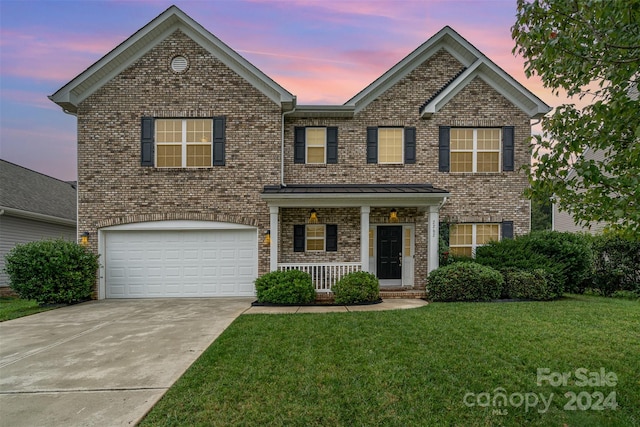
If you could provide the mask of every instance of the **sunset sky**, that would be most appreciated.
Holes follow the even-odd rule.
[[[365,0],[229,0],[171,1],[139,0],[119,1],[0,0],[0,158],[63,180],[76,180],[76,117],[66,114],[46,97],[56,91],[173,4],[177,6],[298,98],[298,104],[343,104],[446,25],[453,28],[503,69],[552,107],[565,103],[566,99],[556,97],[535,78],[525,79],[523,58],[514,56],[510,29],[515,19],[516,0]]]

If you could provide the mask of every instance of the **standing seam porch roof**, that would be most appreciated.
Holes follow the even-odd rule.
[[[361,206],[382,207],[386,206],[403,207],[417,207],[434,206],[444,201],[450,194],[447,190],[436,188],[431,184],[317,184],[315,185],[281,185],[265,186],[261,195],[262,199],[272,206],[289,207],[357,207]]]

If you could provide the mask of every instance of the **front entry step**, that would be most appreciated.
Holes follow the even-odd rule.
[[[426,298],[426,290],[416,290],[410,289],[404,290],[400,289],[392,290],[386,290],[382,289],[384,290],[380,290],[380,297],[382,300],[389,299],[422,299]],[[329,292],[316,292],[316,302],[323,303],[333,300],[333,293]]]
[[[380,290],[380,296],[383,300],[388,299],[417,299],[426,298],[426,290]]]

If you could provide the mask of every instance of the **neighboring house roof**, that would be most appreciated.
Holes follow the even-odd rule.
[[[276,103],[282,105],[283,110],[291,110],[295,105],[295,96],[290,93],[187,15],[176,6],[171,6],[161,14],[48,98],[59,105],[67,112],[75,114],[80,103],[144,55],[161,41],[174,32],[180,30]]]
[[[76,225],[76,189],[73,184],[50,177],[4,160],[0,160],[0,210],[4,214],[35,219],[41,221],[72,225]]]

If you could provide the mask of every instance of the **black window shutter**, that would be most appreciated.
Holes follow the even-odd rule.
[[[219,116],[213,118],[213,166],[224,166],[225,164],[226,122],[225,116]]]
[[[449,247],[450,237],[450,224],[446,222],[440,222],[439,225],[439,237],[443,240],[445,245]]]
[[[338,127],[328,127],[326,130],[326,135],[327,139],[326,142],[327,156],[326,156],[328,164],[338,164]]]
[[[305,252],[305,225],[294,225],[294,252]]]
[[[450,126],[439,126],[439,172],[450,172]]]
[[[507,126],[502,128],[503,139],[502,144],[503,142],[503,154],[502,152],[503,160],[503,171],[514,171],[514,126]]]
[[[502,239],[513,239],[514,235],[514,225],[513,221],[503,221],[501,224],[501,229]]]
[[[306,128],[304,127],[295,127],[294,132],[294,163],[304,164],[305,160]]]
[[[367,163],[378,163],[378,127],[367,127]]]
[[[404,129],[404,164],[415,164],[416,160],[416,127],[408,127]]]
[[[338,226],[335,224],[326,224],[326,252],[333,252],[337,251],[338,243],[338,235],[337,230]]]
[[[154,166],[154,117],[142,117],[141,122],[141,166]]]

